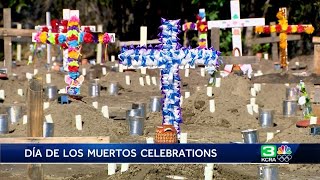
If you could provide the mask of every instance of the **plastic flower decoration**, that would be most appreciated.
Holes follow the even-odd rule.
[[[299,105],[303,106],[304,110],[303,108],[303,112],[304,118],[310,119],[309,118],[314,115],[312,113],[311,101],[309,97],[305,87],[305,83],[303,81],[299,81],[301,82],[297,85],[298,90],[299,89],[301,96],[300,96],[298,101]]]

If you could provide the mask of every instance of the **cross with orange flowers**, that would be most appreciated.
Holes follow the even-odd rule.
[[[255,32],[259,34],[264,33],[269,34],[274,32],[279,33],[279,37],[280,41],[279,43],[280,49],[280,63],[282,68],[287,68],[288,64],[287,63],[287,34],[296,33],[304,33],[311,34],[314,32],[314,28],[311,24],[305,25],[299,24],[301,25],[288,25],[288,22],[286,12],[286,8],[280,8],[276,16],[279,20],[278,19],[278,24],[269,26],[256,26],[255,28]]]

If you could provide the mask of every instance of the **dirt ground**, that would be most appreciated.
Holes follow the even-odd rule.
[[[270,142],[311,143],[319,143],[319,136],[309,136],[309,129],[296,128],[295,122],[302,119],[301,110],[296,117],[286,118],[282,117],[282,102],[285,98],[285,84],[262,84],[262,90],[257,94],[256,103],[262,108],[270,108],[275,110],[275,127],[266,129],[260,127],[257,118],[259,114],[249,115],[246,106],[250,99],[250,89],[252,85],[248,79],[234,75],[222,78],[221,87],[213,89],[216,108],[215,113],[210,113],[208,105],[209,99],[206,94],[206,85],[208,81],[208,74],[205,78],[200,76],[200,68],[190,70],[190,77],[184,77],[184,70],[180,71],[183,85],[182,94],[187,91],[191,92],[191,96],[183,101],[182,110],[184,122],[181,127],[182,132],[188,132],[188,143],[225,143],[242,141],[241,131],[248,129],[258,129],[261,143],[266,141],[266,132],[274,132],[280,130]],[[100,97],[96,98],[88,97],[88,81],[87,79],[80,90],[84,101],[73,101],[67,105],[60,105],[56,101],[50,102],[50,107],[45,110],[45,115],[51,114],[54,122],[54,136],[60,137],[77,136],[110,136],[111,142],[145,142],[145,137],[154,137],[156,126],[161,124],[161,113],[148,113],[145,123],[144,135],[139,137],[133,137],[129,135],[128,124],[124,119],[126,110],[130,107],[133,102],[149,102],[150,96],[160,96],[159,86],[151,85],[139,86],[140,72],[127,71],[122,73],[111,71],[110,67],[115,65],[114,61],[105,63],[108,72],[106,76],[100,76],[99,83],[104,87],[108,87],[110,81],[117,81],[121,87],[119,96],[110,96],[107,91],[101,91]],[[89,164],[87,165],[44,165],[45,179],[55,180],[70,179],[86,179],[91,180],[108,179],[112,180],[121,179],[144,180],[169,179],[167,175],[175,175],[190,179],[204,179],[204,165],[183,164],[179,165],[130,165],[129,170],[121,174],[119,165],[115,175],[108,176],[107,165],[99,165]],[[33,73],[33,66],[27,66],[25,61],[21,61],[13,71],[17,76],[8,80],[0,80],[0,89],[4,89],[6,98],[1,107],[17,102],[25,104],[25,98],[17,95],[17,89],[26,89],[27,85],[26,72]],[[239,179],[258,179],[258,165],[215,165],[214,179],[234,180]],[[280,179],[302,180],[307,179],[319,179],[320,165],[279,165],[279,173]],[[11,180],[26,179],[26,165],[0,165],[0,179]],[[52,83],[60,89],[65,87],[64,74],[59,72],[47,71],[43,63],[38,63],[36,67],[45,80],[45,73],[51,73]],[[21,122],[9,125],[11,133],[4,135],[0,135],[0,137],[26,137],[27,127]],[[263,60],[258,64],[254,65],[254,72],[261,70],[264,74],[277,72],[273,69],[273,61]],[[308,66],[308,71],[312,71],[312,64],[313,56],[302,56],[292,60],[290,65],[297,61]],[[82,115],[83,125],[83,131],[76,130],[75,118],[78,114]],[[108,105],[111,119],[104,118],[101,112],[101,106]],[[148,70],[147,74],[159,78],[159,70]],[[125,75],[131,75],[131,86],[125,85]],[[307,84],[308,91],[312,94],[314,87]],[[92,105],[94,101],[98,102],[99,108],[95,109]],[[84,65],[88,73],[91,65]]]

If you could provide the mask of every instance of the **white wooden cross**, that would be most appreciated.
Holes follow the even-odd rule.
[[[232,28],[232,43],[233,47],[232,49],[238,48],[239,49],[241,54],[242,54],[241,30],[241,27],[260,26],[265,25],[265,19],[263,18],[254,18],[240,19],[240,4],[239,0],[231,0],[230,2],[231,16],[231,20],[224,20],[208,21],[208,29],[215,28]]]
[[[71,16],[75,16],[79,17],[79,10],[77,10],[63,9],[63,20],[69,20]],[[67,61],[68,57],[68,49],[64,49],[66,50],[63,50],[63,69],[66,71],[68,71]],[[89,27],[91,32],[96,32],[96,26],[89,25],[91,26],[81,26],[81,29],[79,30],[83,31],[85,28]],[[43,27],[47,27],[50,31],[52,28],[51,26],[35,26],[35,28],[37,31],[41,31]],[[115,41],[115,33],[108,33],[111,39],[111,42],[114,43]],[[34,38],[37,33],[33,33],[32,36],[32,41],[35,42],[36,42]],[[59,27],[60,31],[65,27],[61,26]],[[60,34],[62,33],[60,32],[59,32]]]

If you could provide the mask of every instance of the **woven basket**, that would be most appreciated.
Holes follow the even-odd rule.
[[[177,143],[177,132],[173,125],[160,125],[162,126],[158,126],[156,132],[155,143],[160,144],[172,144]]]

